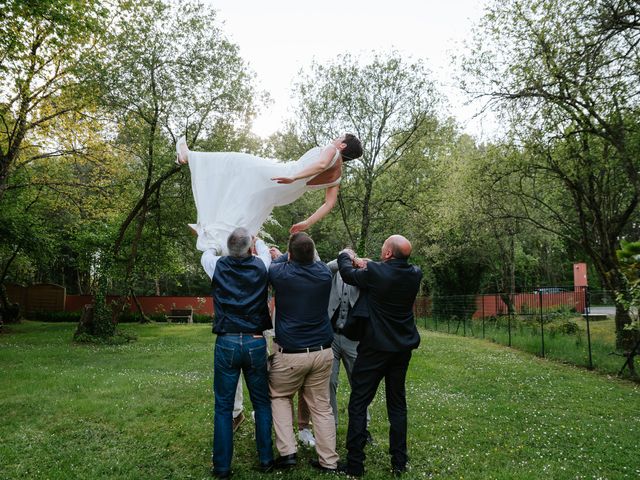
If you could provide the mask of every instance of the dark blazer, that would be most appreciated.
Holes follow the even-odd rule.
[[[357,269],[352,266],[351,258],[345,253],[341,253],[338,258],[340,273],[345,283],[356,286],[367,290],[366,300],[368,303],[369,317],[360,346],[366,348],[390,352],[406,351],[417,348],[420,342],[420,337],[417,330],[413,313],[413,307],[423,274],[419,268],[401,259],[392,259],[385,262],[369,262],[366,269]]]

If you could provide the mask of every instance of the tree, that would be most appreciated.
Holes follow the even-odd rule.
[[[526,2],[512,0],[496,3],[489,8],[477,33],[473,53],[463,64],[466,79],[463,85],[470,93],[487,99],[510,123],[513,135],[525,152],[516,168],[509,168],[510,184],[519,186],[517,190],[509,189],[524,211],[522,218],[559,235],[568,242],[574,242],[590,256],[605,287],[624,296],[626,284],[615,253],[619,246],[619,242],[637,208],[639,196],[640,120],[637,86],[640,80],[640,36],[638,4],[630,0],[559,0]],[[620,301],[616,303],[616,330],[621,336],[630,320],[628,311]]]
[[[627,302],[627,298],[621,298],[620,301],[626,304],[627,308],[632,312],[632,322],[625,327],[627,333],[623,347],[623,356],[627,358],[620,372],[621,375],[628,365],[631,376],[638,378],[635,370],[634,359],[640,352],[640,319],[638,311],[640,304],[640,241],[630,242],[621,241],[621,250],[618,250],[617,254],[626,277],[629,283],[630,296],[631,300]]]
[[[6,192],[11,189],[36,188],[35,196],[26,200],[23,210],[31,210],[35,202],[41,200],[44,186],[21,181],[11,182],[12,176],[23,180],[30,177],[23,170],[48,159],[54,160],[79,151],[78,145],[63,145],[49,138],[47,133],[58,121],[82,111],[87,102],[83,67],[87,55],[102,37],[106,11],[98,1],[70,2],[55,0],[43,2],[9,0],[0,7],[0,208],[3,212],[18,212],[16,205],[6,201]],[[29,220],[21,226],[28,229],[11,236],[21,219],[10,219],[5,216],[1,227],[3,243],[10,245],[7,257],[3,258],[3,270],[0,285],[0,310],[6,311],[8,304],[4,282],[13,263],[31,242],[27,241]],[[17,196],[26,197],[18,192]]]
[[[55,143],[47,142],[45,131],[49,128],[62,116],[81,111],[86,103],[84,68],[87,58],[99,42],[105,25],[106,9],[96,0],[80,1],[52,0],[48,2],[9,0],[0,9],[0,203],[7,188],[10,176],[26,164],[45,158],[55,158],[77,151]]]
[[[339,206],[349,236],[361,254],[369,252],[369,238],[375,213],[387,207],[387,203],[394,203],[395,191],[387,197],[381,190],[376,197],[376,187],[384,177],[389,175],[396,164],[405,160],[409,151],[416,145],[424,131],[436,127],[436,108],[439,103],[439,98],[424,66],[420,61],[409,63],[395,52],[385,55],[375,54],[370,62],[362,64],[348,54],[340,56],[340,61],[329,65],[314,63],[308,73],[304,74],[295,87],[298,105],[294,121],[305,143],[319,145],[346,132],[353,133],[363,141],[364,155],[358,160],[345,164]],[[357,209],[355,226],[349,223],[353,209]],[[351,189],[358,186],[357,196]]]
[[[175,156],[174,144],[177,138],[185,133],[192,146],[202,139],[215,138],[217,131],[233,131],[247,122],[252,113],[253,88],[250,75],[238,53],[237,47],[226,40],[216,24],[215,12],[199,3],[189,2],[173,6],[157,0],[146,0],[140,3],[123,2],[108,39],[110,47],[96,56],[96,85],[99,89],[104,111],[110,115],[116,135],[112,144],[131,172],[130,199],[114,238],[110,256],[121,265],[110,273],[118,272],[126,292],[133,294],[134,277],[140,273],[141,250],[145,246],[144,238],[163,239],[168,242],[176,241],[175,228],[186,230],[184,225],[166,225],[148,220],[159,213],[164,203],[163,191],[180,191],[184,176],[177,182],[170,181],[182,169],[172,163]],[[174,206],[193,212],[191,203],[184,194]],[[162,251],[154,241],[156,255]],[[171,193],[165,198],[176,199]]]

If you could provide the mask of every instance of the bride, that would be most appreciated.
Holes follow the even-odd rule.
[[[352,134],[344,134],[323,148],[315,147],[308,151],[297,161],[285,163],[244,153],[230,152],[198,152],[189,150],[184,137],[180,138],[176,145],[178,155],[177,163],[190,165],[192,188],[197,210],[197,224],[191,225],[198,235],[197,250],[205,251],[212,248],[226,254],[226,238],[236,227],[244,227],[253,235],[257,234],[274,207],[289,204],[302,196],[308,190],[325,189],[325,201],[310,217],[290,227],[291,234],[305,230],[328,214],[336,203],[342,171],[342,163],[360,157],[363,152],[360,140]]]

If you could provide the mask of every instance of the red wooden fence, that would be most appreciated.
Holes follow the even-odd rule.
[[[163,313],[169,313],[171,309],[182,309],[191,307],[196,314],[213,315],[213,300],[211,296],[203,297],[179,296],[138,296],[137,299],[146,314]],[[80,311],[84,305],[92,303],[92,296],[88,295],[66,295],[65,311]],[[137,307],[131,298],[128,303],[130,312],[137,312]],[[120,297],[114,296],[107,296],[107,302],[116,301]]]

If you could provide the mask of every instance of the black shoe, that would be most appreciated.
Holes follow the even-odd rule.
[[[258,468],[258,471],[262,473],[269,473],[273,471],[274,469],[274,463],[275,463],[272,459],[272,461],[265,463],[261,463]]]
[[[337,468],[330,468],[322,466],[319,461],[315,459],[310,459],[309,463],[312,467],[321,472],[335,474],[340,473],[344,473],[346,470],[346,466],[342,463],[338,463]]]
[[[297,464],[297,453],[293,453],[288,455],[280,456],[274,461],[274,468],[279,469],[284,469],[292,467]]]
[[[366,430],[366,444],[371,445],[375,444],[372,436],[370,432],[371,431]]]
[[[364,474],[364,468],[362,467],[358,468],[354,467],[351,467],[347,464],[343,471],[347,476],[352,477],[362,477]]]
[[[392,466],[392,475],[395,477],[399,477],[403,475],[403,474],[407,472],[407,468],[406,465],[404,466]]]
[[[214,478],[223,479],[227,479],[231,477],[232,473],[231,471],[220,472],[216,471],[212,468],[211,470],[211,474]]]

